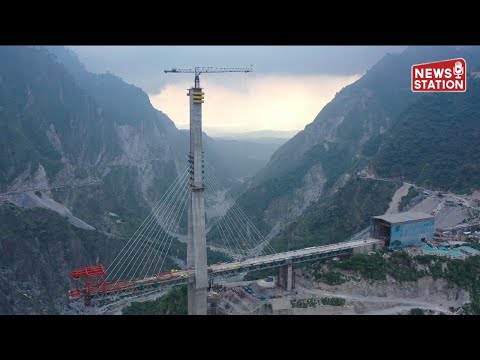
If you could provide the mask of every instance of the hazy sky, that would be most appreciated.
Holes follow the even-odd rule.
[[[194,74],[165,74],[163,70],[179,67],[209,66],[232,67],[253,65],[254,73],[203,74],[199,77],[205,92],[204,115],[204,127],[209,133],[236,132],[263,130],[299,130],[312,121],[325,104],[329,102],[339,90],[357,79],[387,52],[400,52],[405,47],[385,46],[182,46],[71,46],[89,71],[100,73],[109,71],[146,91],[149,95],[153,106],[169,115],[179,128],[188,128],[188,100],[185,90],[193,85]]]

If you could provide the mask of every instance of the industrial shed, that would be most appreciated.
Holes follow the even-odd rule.
[[[389,214],[371,217],[371,235],[373,238],[385,240],[385,246],[391,248],[412,245],[433,240],[435,224],[435,220],[434,216],[426,213],[406,212],[401,213]]]

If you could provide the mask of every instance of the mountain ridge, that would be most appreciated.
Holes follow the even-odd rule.
[[[339,91],[331,102],[322,109],[313,122],[278,149],[272,156],[269,162],[252,180],[239,198],[239,202],[245,211],[251,212],[257,220],[256,224],[267,233],[292,220],[300,215],[313,203],[343,186],[354,173],[353,169],[357,169],[365,165],[366,160],[361,155],[364,147],[372,139],[387,131],[395,122],[402,111],[423,95],[412,93],[410,89],[410,70],[412,64],[461,56],[468,60],[476,58],[475,48],[448,47],[410,47],[398,54],[388,54],[368,70],[363,77]]]

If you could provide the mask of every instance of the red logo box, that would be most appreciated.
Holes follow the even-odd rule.
[[[465,92],[467,87],[466,80],[467,67],[465,59],[460,58],[435,62],[413,65],[411,69],[411,88],[413,92]]]

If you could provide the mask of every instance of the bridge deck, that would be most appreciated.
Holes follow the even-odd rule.
[[[378,245],[383,245],[383,241],[375,239],[370,239],[366,240],[360,240],[313,247],[274,254],[234,262],[211,265],[208,267],[210,272],[214,274],[229,272],[239,269],[243,269],[246,271],[260,267],[274,267],[283,265],[290,262],[295,263],[313,260],[324,257],[323,255],[335,256],[337,254],[341,255],[345,253],[346,250],[353,250],[354,248]]]
[[[208,266],[209,276],[218,276],[242,272],[251,271],[282,266],[291,263],[297,263],[308,261],[323,259],[331,257],[351,254],[355,248],[379,246],[383,246],[383,241],[376,239],[352,241],[313,247],[268,255],[243,260],[217,264]],[[118,296],[150,290],[160,287],[176,286],[192,282],[194,279],[194,268],[173,272],[163,273],[150,277],[128,281],[120,281],[100,284],[96,287],[89,288],[89,293],[92,298],[104,298],[112,296]],[[71,290],[71,300],[80,300],[82,293],[85,295],[85,288],[81,291],[77,290]]]

